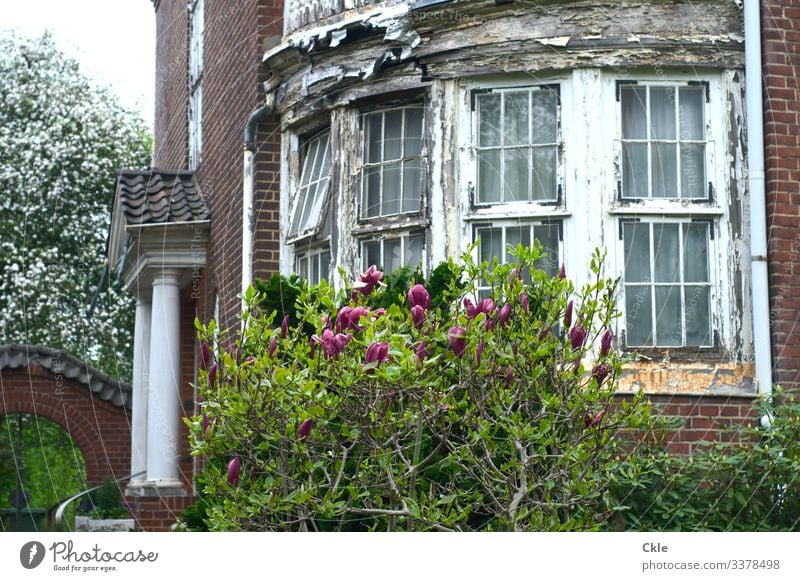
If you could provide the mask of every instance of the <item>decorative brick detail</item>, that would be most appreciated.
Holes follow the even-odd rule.
[[[800,71],[800,0],[765,0],[761,5],[764,89],[764,126],[770,301],[774,382],[788,389],[800,389],[800,227],[800,123],[800,85],[798,80]]]
[[[44,369],[32,362],[28,367],[0,370],[0,415],[16,413],[30,413],[45,417],[61,425],[75,440],[84,458],[89,485],[100,484],[106,476],[120,478],[129,475],[131,446],[129,410],[115,406],[95,396],[86,385]]]

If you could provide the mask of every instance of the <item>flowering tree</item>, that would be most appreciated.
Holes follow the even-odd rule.
[[[437,298],[422,284],[413,284],[403,299],[378,310],[370,305],[382,302],[382,273],[373,267],[339,294],[325,284],[300,292],[297,325],[290,328],[287,315],[259,312],[255,290],[246,294],[251,306],[234,354],[202,347],[200,385],[202,414],[189,422],[194,453],[209,457],[198,483],[208,527],[217,530],[579,530],[602,528],[618,507],[607,478],[622,452],[636,449],[632,435],[648,428],[651,416],[643,400],[611,405],[619,363],[609,328],[614,315],[615,282],[599,276],[602,260],[598,253],[591,262],[596,279],[577,293],[565,274],[552,278],[533,267],[542,250],[517,247],[518,265],[475,265],[467,255],[464,267],[449,265],[454,277]],[[217,326],[197,324],[202,339],[210,342]],[[493,290],[485,296],[473,293],[479,284]],[[315,330],[311,338],[302,331],[307,325]]]
[[[24,41],[13,37],[0,38],[0,242],[0,336],[3,342],[35,343],[64,348],[90,360],[110,374],[125,376],[129,374],[132,322],[130,301],[113,287],[102,294],[91,321],[85,313],[101,277],[116,170],[122,167],[143,167],[149,163],[150,139],[142,121],[121,107],[109,91],[93,86],[81,73],[76,62],[57,51],[50,37]]]

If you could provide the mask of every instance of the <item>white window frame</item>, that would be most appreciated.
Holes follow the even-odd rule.
[[[329,244],[326,243],[305,249],[295,249],[294,258],[294,273],[307,281],[312,286],[318,284],[323,280],[331,281],[331,267],[333,264],[333,258]],[[312,276],[313,270],[312,260],[317,262],[317,271],[319,275],[316,279]],[[323,272],[323,258],[326,253],[328,254],[328,267],[326,272]],[[301,262],[307,261],[306,272],[302,272]]]
[[[513,212],[514,206],[534,206],[557,207],[563,205],[564,178],[561,127],[561,84],[557,82],[553,83],[543,82],[544,83],[503,86],[483,87],[472,89],[470,99],[472,114],[472,132],[471,147],[474,151],[475,163],[474,183],[471,203],[476,208],[489,208],[493,206],[499,206]],[[479,160],[481,151],[496,150],[501,151],[501,181],[504,177],[505,151],[509,149],[528,149],[530,156],[535,149],[554,146],[556,151],[555,184],[554,197],[541,200],[533,200],[532,164],[528,177],[529,200],[504,201],[480,201],[480,165]],[[533,117],[532,96],[534,92],[543,90],[554,91],[556,98],[556,131],[553,142],[545,144],[534,144],[506,145],[504,128],[500,127],[501,144],[494,146],[480,146],[480,102],[485,95],[500,95],[500,118],[502,123],[504,119],[505,103],[505,95],[511,93],[528,92],[528,141],[532,141],[533,129]]]
[[[497,221],[476,223],[472,223],[472,233],[473,241],[479,242],[474,250],[473,257],[477,264],[481,261],[480,253],[479,231],[483,229],[502,229],[502,255],[497,257],[500,265],[518,260],[509,253],[510,248],[506,238],[506,229],[511,228],[517,228],[527,226],[532,228],[531,237],[532,243],[536,238],[536,228],[553,227],[558,229],[557,244],[557,255],[555,259],[555,268],[553,274],[557,274],[564,255],[564,225],[561,219],[525,219],[521,220],[507,219]],[[478,284],[477,289],[479,296],[491,290],[490,286]],[[548,257],[551,261],[554,257]]]
[[[722,73],[714,72],[699,76],[677,73],[671,74],[645,74],[622,77],[609,76],[605,83],[606,101],[613,104],[605,113],[613,119],[613,127],[607,127],[613,136],[614,172],[607,172],[613,181],[608,188],[613,193],[606,208],[606,230],[614,232],[617,243],[609,245],[616,274],[621,277],[617,305],[622,315],[618,320],[618,331],[624,340],[619,343],[624,350],[646,353],[717,353],[731,347],[734,338],[731,321],[734,316],[731,294],[727,282],[732,271],[730,263],[731,239],[731,226],[728,211],[730,169],[716,162],[717,158],[724,160],[732,144],[727,144],[724,124],[729,97],[723,89]],[[646,223],[683,223],[700,220],[709,222],[709,237],[708,244],[709,262],[710,344],[699,346],[685,346],[685,322],[682,322],[682,346],[655,345],[645,346],[627,345],[628,314],[626,304],[625,257],[622,222],[635,218]],[[639,85],[677,87],[689,84],[700,84],[704,90],[705,186],[706,198],[625,198],[621,190],[623,181],[622,148],[622,98],[618,98],[620,87],[632,81]],[[686,305],[682,300],[682,310],[685,319]],[[658,308],[653,295],[653,311]],[[653,332],[657,323],[652,320]],[[712,185],[709,193],[708,181]]]
[[[317,236],[322,226],[326,200],[331,190],[332,150],[330,139],[330,129],[326,128],[302,140],[299,148],[302,152],[302,158],[299,162],[298,175],[292,195],[289,213],[290,218],[287,228],[286,242],[291,244],[309,237]],[[313,172],[316,160],[320,154],[319,141],[328,138],[324,153],[323,166],[327,160],[328,169],[323,177],[322,172],[317,176],[310,175],[308,183],[303,185],[306,169]],[[296,220],[302,220],[302,213],[309,202],[314,204],[310,211],[311,226],[293,233],[292,229]],[[310,147],[314,142],[318,143],[314,160],[307,155]],[[309,198],[308,192],[312,187],[316,188],[313,199]],[[321,192],[316,186],[322,181],[326,181]],[[312,165],[309,170],[309,161]]]
[[[385,251],[384,245],[387,240],[400,240],[401,258],[401,266],[407,266],[412,269],[421,268],[423,272],[426,272],[426,251],[427,243],[425,230],[413,229],[399,231],[392,235],[377,236],[360,239],[359,243],[361,268],[365,270],[372,264],[368,264],[366,245],[370,244],[379,243],[379,255],[383,258]],[[408,239],[414,237],[418,237],[422,239],[421,259],[419,265],[412,265],[407,263],[406,258]],[[379,268],[384,268],[383,263],[374,265]],[[385,274],[391,274],[392,271],[387,270]]]
[[[203,80],[204,58],[204,0],[192,0],[188,6],[190,18],[189,61],[189,104],[188,113],[189,135],[189,167],[192,171],[199,166],[202,160],[203,138],[202,134],[203,110]]]
[[[361,223],[374,223],[388,218],[421,216],[425,213],[427,201],[426,175],[428,171],[427,125],[425,111],[427,104],[427,99],[417,96],[409,98],[408,102],[380,108],[364,109],[359,112],[361,130],[359,135],[360,143],[361,167],[358,178],[359,182],[358,203],[358,218]],[[386,114],[398,110],[402,111],[401,131],[402,153],[400,158],[387,161],[384,157],[384,142],[381,143],[381,162],[368,162],[368,133],[367,120],[369,116],[380,114],[382,118],[382,135],[385,135],[385,120]],[[412,211],[403,212],[403,188],[404,170],[407,162],[413,162],[418,160],[421,165],[421,175],[419,207]],[[400,193],[399,212],[382,213],[384,188],[383,183],[384,168],[388,165],[400,162],[401,167],[400,176],[401,180],[399,188]],[[408,157],[405,154],[405,123],[406,109],[422,108],[421,146],[419,154]],[[370,168],[380,168],[381,175],[380,198],[381,209],[376,216],[368,216],[366,211],[367,201],[367,188],[368,172]]]

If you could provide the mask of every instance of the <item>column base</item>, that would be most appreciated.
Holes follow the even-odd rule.
[[[178,480],[136,480],[130,482],[126,488],[125,493],[126,496],[141,498],[144,497],[184,497],[189,495],[182,481]]]

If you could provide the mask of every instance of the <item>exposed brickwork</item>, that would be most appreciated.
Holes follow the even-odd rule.
[[[172,497],[161,497],[127,498],[128,507],[134,517],[137,529],[151,532],[168,531],[172,525],[176,522],[185,508],[195,501],[190,497]]]
[[[759,421],[754,405],[755,399],[747,397],[698,396],[687,395],[652,395],[648,398],[653,404],[657,413],[667,417],[680,418],[682,423],[680,428],[665,435],[668,449],[673,453],[688,455],[694,452],[701,441],[720,441],[730,437],[730,433],[723,433],[728,428],[735,425],[753,424]],[[630,399],[627,395],[619,399]]]
[[[161,0],[156,11],[156,47],[155,122],[153,164],[156,167],[175,170],[187,168],[188,160],[188,13],[186,0]]]
[[[96,398],[86,385],[31,364],[25,368],[0,370],[0,415],[15,413],[32,413],[48,418],[65,428],[75,440],[84,458],[89,484],[100,484],[106,476],[120,478],[130,474],[130,456],[131,448],[129,411]]]
[[[764,124],[769,264],[774,379],[777,384],[793,389],[800,388],[800,82],[800,0],[765,0],[762,4],[764,95]]]

